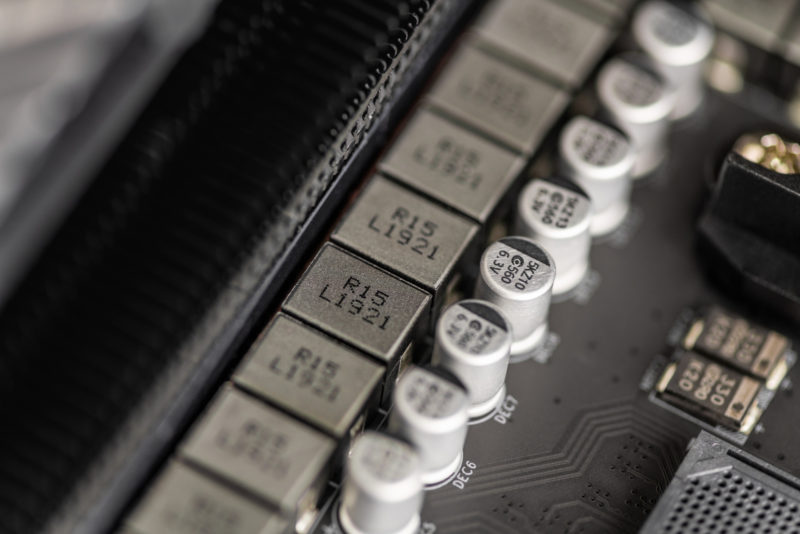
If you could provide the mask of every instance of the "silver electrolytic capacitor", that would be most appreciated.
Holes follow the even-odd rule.
[[[589,253],[591,242],[590,227],[592,206],[589,196],[575,183],[565,179],[556,177],[532,179],[523,189],[518,198],[515,228],[516,234],[531,238],[549,252],[555,261],[556,275],[552,290],[552,295],[562,295],[577,286],[587,273],[589,265]]]
[[[373,431],[367,431],[355,440],[346,463],[339,516],[340,523],[347,534],[411,534],[416,533],[420,523],[419,513],[423,503],[423,489],[421,464],[418,454],[412,446],[399,439]]]
[[[559,171],[579,184],[588,194],[592,201],[592,213],[590,231],[592,235],[604,235],[616,229],[626,216],[629,210],[632,187],[631,174],[636,155],[635,150],[628,138],[623,132],[615,128],[584,116],[576,116],[569,120],[560,133],[559,144]]]
[[[467,431],[469,399],[466,391],[463,386],[457,383],[457,379],[448,377],[441,369],[416,367],[411,367],[405,371],[397,382],[393,395],[394,406],[389,421],[389,430],[406,439],[415,446],[420,456],[423,482],[429,485],[445,480],[460,468]]]
[[[651,67],[651,62],[644,55],[627,54],[610,59],[601,69],[597,78],[597,94],[605,115],[628,134],[636,150],[636,158],[631,174],[635,178],[643,176],[654,170],[665,157],[667,150],[667,138],[669,130],[669,118],[674,108],[675,92],[669,83]]]
[[[513,339],[511,350],[511,362],[520,361],[531,356],[544,340],[548,331],[547,320],[551,298],[552,288],[556,274],[556,264],[548,252],[530,239],[522,236],[511,236],[500,239],[488,246],[481,258],[475,292],[475,298],[486,300],[498,306],[505,314],[511,324]]]
[[[713,29],[696,5],[687,3],[677,5],[664,0],[650,0],[640,5],[633,18],[632,33],[639,47],[653,59],[654,65],[667,81],[674,86],[676,93],[676,103],[671,118],[676,119],[689,115],[699,106],[703,99],[703,73],[704,63],[712,51],[714,40]]]
[[[434,364],[440,365],[457,376],[467,388],[470,401],[468,415],[472,418],[480,417],[492,411],[505,396],[505,381],[512,341],[511,325],[499,308],[488,302],[476,299],[466,299],[453,304],[442,313],[437,322],[433,355]]]

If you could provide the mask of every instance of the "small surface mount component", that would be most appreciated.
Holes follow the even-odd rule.
[[[456,267],[470,247],[478,230],[478,226],[472,222],[447,210],[380,176],[375,175],[332,235],[332,239],[375,262],[408,278],[433,292],[436,310],[456,272]]]
[[[668,365],[657,384],[656,389],[664,400],[681,408],[700,419],[710,421],[745,434],[750,434],[762,411],[755,401],[762,387],[760,382],[745,375],[693,352],[680,353],[678,360]]]
[[[704,0],[703,5],[708,11],[715,25],[732,34],[767,50],[775,49],[779,43],[779,38],[782,29],[791,15],[796,3],[791,0],[774,0],[768,3],[768,8],[764,2],[741,0]]]
[[[365,405],[372,396],[384,373],[384,368],[345,346],[284,314],[279,314],[264,335],[254,346],[244,363],[232,377],[236,385],[261,397],[338,438],[360,429],[356,422],[365,409]]]
[[[790,344],[785,336],[752,323],[715,305],[691,324],[682,342],[683,347],[720,360],[737,369],[766,381],[767,388],[775,390],[788,371],[787,355]]]
[[[417,325],[423,317],[427,320],[430,299],[427,294],[413,286],[332,245],[324,246],[284,304],[284,309],[293,314],[384,362],[393,363],[406,348]]]
[[[569,102],[569,95],[540,79],[512,66],[496,60],[476,47],[465,45],[438,80],[429,97],[434,106],[496,139],[515,150],[524,154],[533,154],[545,135]]]
[[[493,4],[482,15],[476,24],[476,30],[483,44],[495,50],[511,61],[522,63],[525,67],[544,72],[557,81],[569,86],[579,86],[610,42],[608,29],[560,4],[543,0],[528,1],[524,0],[503,0]]]
[[[179,448],[179,455],[188,463],[215,474],[219,477],[267,502],[287,517],[295,520],[298,527],[313,519],[320,494],[328,477],[331,456],[335,448],[335,441],[274,409],[230,388],[223,388],[205,413],[191,430],[188,437]]]
[[[417,111],[380,164],[381,171],[403,183],[426,194],[476,220],[486,222],[497,206],[503,193],[520,173],[525,162],[511,152],[468,131],[422,107]],[[417,207],[418,203],[414,202],[413,207]]]
[[[177,461],[171,461],[149,490],[126,523],[124,534],[188,534],[225,532],[229,534],[285,534],[290,526],[274,509],[267,508],[258,502],[204,475]]]

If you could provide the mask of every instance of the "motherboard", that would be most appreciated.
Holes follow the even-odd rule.
[[[46,432],[15,411],[1,466],[9,496],[19,486],[27,493],[0,522],[11,531],[112,531],[127,534],[327,534],[800,532],[800,364],[800,5],[796,1],[536,0],[368,2],[263,2],[260,8],[224,1],[207,30],[112,159],[62,232],[85,248],[52,246],[8,310],[3,347],[36,387],[7,379],[5,387],[52,424]],[[101,335],[82,337],[73,302],[97,303],[85,322],[103,326]],[[46,358],[62,341],[73,361],[52,366]],[[335,92],[345,104],[325,105]]]

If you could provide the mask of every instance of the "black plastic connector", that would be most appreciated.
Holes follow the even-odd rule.
[[[721,284],[726,292],[752,303],[757,303],[794,320],[800,320],[800,174],[781,174],[746,159],[735,152],[730,152],[724,161],[711,199],[699,223],[700,251],[713,281]]]

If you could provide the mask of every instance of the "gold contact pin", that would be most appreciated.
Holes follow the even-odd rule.
[[[751,133],[740,136],[735,143],[733,150],[746,159],[763,167],[782,174],[800,174],[800,143],[786,140],[776,133],[753,134]]]

